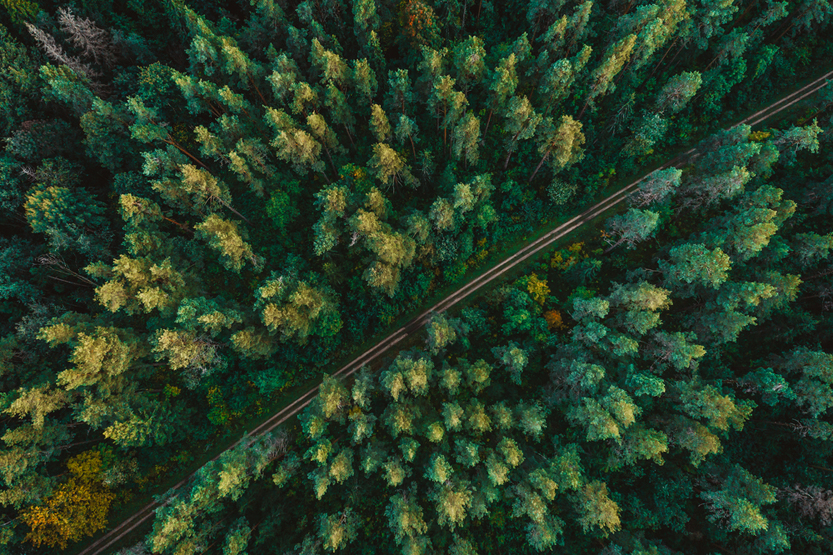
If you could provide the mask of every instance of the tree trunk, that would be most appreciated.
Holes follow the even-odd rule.
[[[508,152],[507,156],[504,163],[503,168],[505,170],[507,169],[510,158],[513,153],[514,149],[510,149]]]
[[[487,123],[483,134],[483,139],[485,142],[485,137],[489,127],[490,122],[493,112],[494,111],[490,109],[489,115],[487,119]]]
[[[789,26],[786,26],[783,32],[779,34],[777,38],[772,42],[777,42],[795,25],[795,21],[803,16],[810,8],[809,6],[795,17],[791,18]]]
[[[346,124],[343,124],[344,127],[352,146],[355,151],[355,144],[350,133],[349,129]]]
[[[505,170],[508,166],[508,163],[510,158],[514,151],[514,147],[516,143],[518,137],[523,130],[522,130],[515,134],[515,135],[510,143],[510,147],[506,160],[505,160],[503,169]]]
[[[547,151],[544,155],[531,176],[528,181],[528,182],[532,183],[531,182],[534,178],[545,161],[549,155],[551,151]]]
[[[176,148],[182,152],[201,166],[207,170],[208,170],[208,167],[198,159],[185,149],[178,144],[169,134],[168,137],[164,142]]]
[[[534,45],[534,43],[537,33],[541,15],[540,16],[540,12],[538,16],[536,19],[534,27],[532,36],[530,40],[530,45]]]
[[[618,241],[610,246],[609,248],[604,251],[604,254],[606,254],[613,250],[614,248],[618,246],[624,242],[624,240],[623,238]]]
[[[673,64],[674,62],[682,51],[683,51],[684,47],[684,46],[685,45],[681,46],[675,54],[675,55],[669,63],[670,64]],[[671,68],[672,70],[675,65],[674,65],[672,65]]]
[[[250,83],[254,88],[261,100],[264,105],[268,104],[264,97],[261,93],[254,80],[252,76],[250,75],[249,77]]]
[[[241,214],[236,210],[224,201],[220,200],[222,199],[216,199],[220,201],[222,205],[241,218],[249,224],[251,224],[251,221]]]
[[[662,63],[673,48],[676,44],[680,37],[677,37],[672,43],[666,51],[661,59],[656,65],[654,70],[651,74],[646,81],[652,77],[658,70]]]
[[[180,223],[170,218],[163,216],[163,219],[172,223],[178,226],[185,231],[190,232],[188,233],[193,233],[193,231],[183,224]]]
[[[756,6],[757,6],[758,0],[755,0],[749,4],[746,8],[736,19],[732,24],[731,27],[732,29],[737,26],[739,22],[749,11],[750,10]]]
[[[322,143],[322,146],[324,146],[324,149],[330,163],[330,164],[335,176],[338,176],[338,172],[335,166],[331,157],[329,149],[325,146]]]
[[[589,104],[589,96],[585,103],[578,115],[576,119],[580,121],[582,117]]]
[[[444,122],[443,128],[443,143],[444,147],[447,146],[447,128]],[[447,114],[447,109],[444,109],[444,118],[443,116],[444,121],[445,123],[445,121]]]

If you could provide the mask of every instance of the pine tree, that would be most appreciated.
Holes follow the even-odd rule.
[[[256,308],[260,309],[263,322],[272,333],[279,333],[283,342],[295,337],[300,343],[305,343],[310,335],[332,336],[337,333],[342,324],[338,309],[338,299],[329,287],[316,285],[317,278],[311,274],[308,279],[300,279],[292,275],[279,275],[273,272],[269,279],[256,291]]]
[[[516,147],[518,141],[528,139],[533,137],[538,126],[543,119],[541,115],[536,113],[528,99],[524,97],[512,96],[508,102],[504,116],[506,121],[504,129],[507,134],[507,155],[503,165],[504,170],[508,167],[509,160]]]
[[[656,104],[658,112],[671,115],[677,113],[684,108],[687,103],[693,98],[699,89],[702,83],[702,79],[700,73],[696,72],[685,72],[671,77],[658,94]]]
[[[241,234],[241,230],[235,222],[223,219],[215,214],[210,214],[202,223],[195,226],[196,236],[207,241],[212,248],[220,253],[223,266],[239,274],[246,260],[253,265],[256,272],[263,268],[264,260],[253,253],[251,246],[245,240],[245,230]]]
[[[452,151],[456,159],[463,157],[467,166],[476,163],[479,157],[478,151],[480,139],[480,121],[470,111],[457,123],[452,132]]]
[[[658,204],[662,202],[675,192],[676,188],[680,185],[682,171],[676,168],[667,168],[669,169],[656,170],[639,183],[639,188],[629,197],[632,204],[638,207],[643,207],[652,204]]]
[[[404,146],[406,138],[410,143],[414,159],[417,158],[415,147],[415,142],[419,142],[418,133],[418,128],[415,122],[403,114],[400,114],[399,119],[394,132],[395,137],[400,146]]]
[[[544,114],[548,114],[551,109],[558,106],[561,102],[569,96],[571,88],[590,57],[592,50],[589,46],[585,45],[581,51],[571,60],[563,58],[551,64],[542,77],[539,96],[547,106]]]
[[[728,279],[728,271],[731,266],[730,258],[719,248],[709,250],[702,244],[695,244],[687,243],[669,250],[669,260],[660,260],[659,269],[663,273],[665,286],[689,296],[692,284],[708,285],[716,289]]]
[[[483,40],[476,36],[470,36],[464,41],[462,41],[453,47],[451,53],[457,76],[457,82],[461,84],[465,95],[469,89],[474,85],[478,85],[483,78],[486,70],[485,61],[486,55]]]
[[[577,503],[580,514],[579,522],[585,531],[598,527],[604,535],[615,532],[621,528],[621,523],[619,515],[620,510],[617,504],[610,499],[606,484],[598,481],[594,481],[585,485],[578,495]]]
[[[664,136],[668,126],[668,121],[656,113],[649,114],[647,112],[638,123],[633,136],[624,147],[623,152],[626,156],[636,157],[649,154],[653,151],[653,145]]]
[[[414,102],[414,95],[411,89],[411,84],[408,69],[397,69],[388,72],[388,92],[386,96],[386,102],[385,106],[388,111],[392,113],[398,113],[402,115],[407,115],[409,106]]]
[[[436,354],[443,350],[455,342],[458,337],[452,322],[442,314],[433,314],[427,327],[427,346],[432,353]]]
[[[643,241],[651,236],[656,229],[659,216],[656,212],[647,211],[631,208],[625,214],[616,216],[608,219],[606,225],[608,234],[615,239],[615,241],[609,240],[610,246],[606,253],[623,243],[627,244],[629,248],[634,248],[636,244]]]
[[[323,543],[324,550],[334,552],[339,550],[353,542],[357,536],[359,523],[357,515],[348,507],[343,512],[330,515],[319,515],[318,519],[319,531],[319,536]]]
[[[614,78],[623,68],[630,58],[636,42],[636,36],[631,34],[611,46],[602,62],[591,74],[590,89],[584,106],[578,116],[580,120],[588,106],[595,107],[596,100],[607,93],[615,90]]]
[[[403,183],[411,187],[415,187],[420,184],[411,173],[402,156],[387,145],[383,143],[378,143],[373,146],[373,155],[368,164],[370,168],[381,182],[387,187],[396,187],[398,184]]]
[[[366,59],[354,60],[354,65],[352,79],[353,84],[356,90],[368,106],[371,104],[374,97],[375,97],[378,86],[374,71],[370,66]]]
[[[514,54],[510,54],[506,57],[501,59],[491,76],[489,87],[489,99],[488,104],[489,110],[489,114],[483,135],[485,136],[491,121],[492,114],[496,111],[502,111],[504,106],[509,98],[513,96],[518,84],[518,78],[515,67],[515,58]]]
[[[381,106],[377,104],[373,104],[371,107],[371,114],[370,125],[376,139],[380,143],[384,143],[389,142],[392,137],[392,130],[388,119],[384,111]]]
[[[551,163],[554,174],[580,160],[584,152],[582,148],[585,138],[581,130],[581,123],[566,115],[561,118],[558,128],[556,128],[551,118],[545,118],[538,130],[537,137],[539,144],[538,150],[543,157],[529,179],[530,183],[545,161],[552,157]]]

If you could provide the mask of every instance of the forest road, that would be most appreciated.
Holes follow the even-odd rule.
[[[514,253],[483,274],[471,280],[382,340],[332,375],[346,378],[379,357],[425,325],[433,312],[441,313],[538,253],[607,210],[624,201],[644,179],[651,175],[652,171],[633,182]],[[77,555],[101,555],[110,547],[152,517],[161,503],[155,501],[148,504],[92,543]],[[827,80],[833,76],[832,70],[810,83],[742,120],[732,127],[743,124],[756,125],[797,103],[827,85]],[[248,433],[247,438],[267,433],[301,412],[317,394],[318,385],[303,394]],[[670,160],[655,170],[681,166],[700,154],[693,148]],[[171,490],[179,489],[191,479],[192,473],[173,486]],[[242,438],[225,450],[233,448],[246,438]]]

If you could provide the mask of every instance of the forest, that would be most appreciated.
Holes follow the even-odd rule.
[[[763,122],[741,121],[833,69],[833,6],[826,0],[77,0],[0,0],[0,555],[373,554],[824,555],[833,538],[833,81]],[[542,234],[641,177],[628,199],[450,309],[432,314],[424,329],[345,380],[331,374],[412,317]],[[316,398],[286,424],[267,434],[245,433],[318,383]],[[106,550],[83,550],[151,501],[156,513]]]

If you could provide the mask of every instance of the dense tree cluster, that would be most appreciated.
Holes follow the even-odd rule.
[[[240,500],[197,513],[192,500],[187,514],[200,514],[194,521],[169,511],[158,517],[146,543],[152,553],[176,553],[185,544],[199,548],[231,541],[242,525],[249,532],[242,544],[251,552],[290,553],[536,553],[540,552],[607,553],[825,553],[833,537],[829,459],[833,451],[833,325],[830,212],[819,208],[816,196],[830,179],[833,157],[798,154],[814,170],[796,176],[783,138],[802,134],[804,153],[818,151],[820,130],[813,124],[758,138],[744,125],[711,137],[700,145],[704,155],[683,170],[656,171],[630,199],[635,208],[607,220],[607,244],[600,237],[553,252],[536,272],[497,288],[455,315],[434,313],[427,327],[424,347],[400,352],[376,374],[365,368],[349,383],[326,377],[317,396],[301,416],[294,443],[288,443],[259,483],[238,494]],[[724,187],[710,202],[688,204],[724,172],[749,174],[744,183]],[[650,230],[638,225],[630,251],[616,248],[631,221],[651,221]],[[766,151],[768,180],[753,175]],[[200,477],[191,487],[192,498],[207,480]],[[166,533],[178,529],[176,542]]]
[[[826,141],[833,92],[821,90],[796,125],[755,133],[745,125],[714,133],[750,106],[770,102],[833,55],[827,2],[781,2],[393,0],[167,0],[155,2],[6,0],[0,1],[0,430],[0,554],[62,549],[106,527],[110,506],[123,506],[197,460],[208,446],[230,443],[224,434],[313,378],[503,249],[596,199],[612,181],[705,138],[691,167],[657,171],[642,183],[628,210],[607,220],[599,243],[560,251],[551,262],[460,315],[434,315],[424,348],[402,352],[377,376],[365,372],[350,385],[327,379],[296,435],[248,440],[201,470],[188,494],[173,498],[160,513],[146,548],[155,553],[262,550],[369,550],[384,536],[384,551],[481,553],[488,542],[524,552],[565,544],[575,552],[685,549],[681,537],[706,549],[782,551],[794,544],[808,553],[830,540],[829,479],[825,478],[830,404],[830,218],[833,208]],[[782,450],[805,458],[784,470]]]

